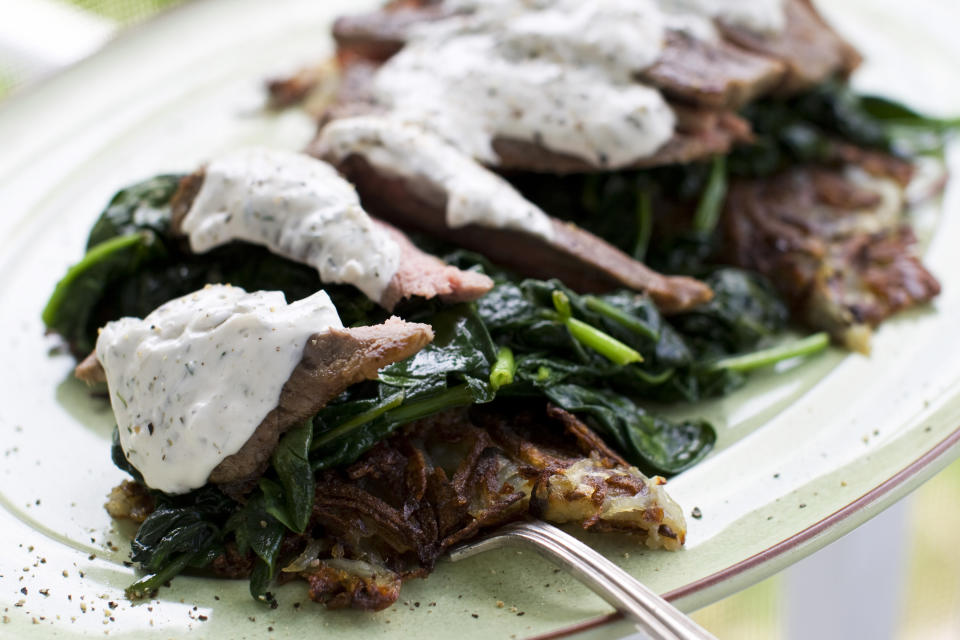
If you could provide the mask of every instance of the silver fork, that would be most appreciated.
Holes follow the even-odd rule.
[[[554,526],[538,520],[529,519],[501,527],[489,535],[453,547],[448,555],[454,562],[490,550],[506,547],[528,547],[580,579],[617,610],[634,622],[654,640],[703,640],[716,638],[675,607],[590,547]]]

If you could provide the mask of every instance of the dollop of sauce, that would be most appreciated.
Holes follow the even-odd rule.
[[[660,59],[667,28],[679,28],[704,37],[715,37],[714,19],[754,30],[771,31],[783,28],[783,0],[494,0],[448,0],[445,4],[462,15],[417,26],[406,46],[379,69],[372,82],[375,101],[398,116],[429,128],[465,153],[489,165],[498,164],[492,140],[499,138],[522,140],[585,159],[599,167],[618,168],[656,152],[673,134],[676,117],[658,90],[637,82],[637,74]]]
[[[303,154],[260,148],[245,148],[218,158],[207,164],[203,184],[182,224],[183,231],[188,234],[192,251],[199,253],[238,240],[259,244],[286,258],[314,266],[324,283],[344,283],[353,285],[378,303],[399,265],[400,248],[385,230],[377,226],[362,208],[354,188],[325,163]]]
[[[546,213],[527,200],[505,180],[446,142],[419,126],[387,117],[365,116],[334,121],[322,130],[320,144],[328,155],[339,161],[352,154],[359,154],[375,167],[411,179],[436,185],[447,194],[446,223],[451,229],[474,224],[481,226],[516,230],[539,236],[550,242],[553,237],[553,223]]]
[[[400,117],[429,127],[464,152],[485,163],[498,164],[492,141],[499,137],[535,142],[555,151],[579,156],[599,166],[617,167],[654,152],[672,136],[676,117],[659,92],[633,81],[634,73],[652,64],[659,55],[663,33],[662,17],[650,0],[592,0],[560,0],[526,3],[519,0],[478,6],[474,13],[424,26],[408,44],[379,70],[374,79],[374,97]]]
[[[106,373],[111,402],[117,422],[121,444],[129,462],[141,473],[147,486],[176,495],[204,486],[211,471],[226,457],[240,450],[269,412],[277,406],[282,388],[301,359],[309,336],[342,326],[336,309],[324,291],[287,305],[283,292],[248,292],[228,285],[209,285],[201,290],[163,304],[143,319],[124,318],[107,324],[101,331],[96,346],[96,354]]]

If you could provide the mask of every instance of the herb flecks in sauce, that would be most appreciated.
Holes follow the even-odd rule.
[[[182,493],[203,486],[213,468],[228,456],[238,451],[277,403],[282,388],[301,358],[308,336],[341,325],[336,309],[324,291],[288,305],[281,292],[253,292],[226,285],[212,285],[192,294],[167,302],[143,319],[125,318],[106,324],[97,342],[97,356],[106,372],[121,443],[130,463],[141,473],[147,486],[169,493]]]
[[[238,239],[265,246],[278,255],[316,267],[323,282],[352,284],[378,302],[399,266],[400,248],[387,231],[375,224],[361,207],[355,189],[330,166],[303,154],[259,148],[246,148],[217,158],[206,167],[204,182],[183,222],[183,230],[188,234],[193,252],[205,252]]]

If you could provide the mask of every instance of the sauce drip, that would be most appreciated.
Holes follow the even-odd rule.
[[[417,126],[382,117],[368,116],[334,121],[322,130],[320,146],[337,162],[354,153],[361,155],[376,168],[420,182],[435,185],[447,194],[446,222],[449,227],[456,228],[472,224],[488,227],[511,229],[535,235],[550,241],[553,237],[553,222],[543,211],[520,195],[508,182],[434,135]]]

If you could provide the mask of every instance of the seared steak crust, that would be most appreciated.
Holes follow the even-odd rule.
[[[669,31],[663,52],[658,62],[640,74],[638,79],[659,88],[669,97],[675,100],[714,109],[736,109],[759,96],[767,93],[781,82],[786,66],[780,61],[742,49],[725,41],[709,42],[697,39],[681,31]]]
[[[440,4],[408,3],[404,5],[389,7],[378,11],[342,16],[335,21],[333,28],[333,36],[337,44],[338,55],[346,55],[381,62],[386,60],[400,50],[408,39],[411,28],[421,23],[449,17],[453,13]]]
[[[736,144],[753,140],[749,123],[730,111],[718,111],[674,105],[674,112],[677,117],[677,124],[673,136],[652,155],[636,158],[627,168],[649,168],[666,165],[687,163],[705,158],[729,153]],[[511,170],[558,174],[589,173],[608,169],[577,156],[555,151],[529,141],[500,137],[493,139],[493,148],[498,157],[497,168],[507,171]]]
[[[438,258],[419,250],[399,229],[379,220],[374,220],[378,225],[387,230],[401,248],[399,268],[382,296],[380,303],[386,309],[392,309],[400,300],[415,297],[431,298],[438,297],[443,301],[449,303],[472,301],[478,299],[492,289],[494,283],[487,275],[473,271],[465,271],[453,266],[448,265]]]
[[[783,32],[772,36],[752,32],[746,29],[722,25],[723,34],[731,42],[750,51],[781,61],[786,65],[786,73],[776,90],[781,94],[792,94],[809,88],[834,76],[846,77],[860,64],[861,58],[858,52],[826,23],[809,0],[786,0],[784,6],[786,13],[786,26]]]

